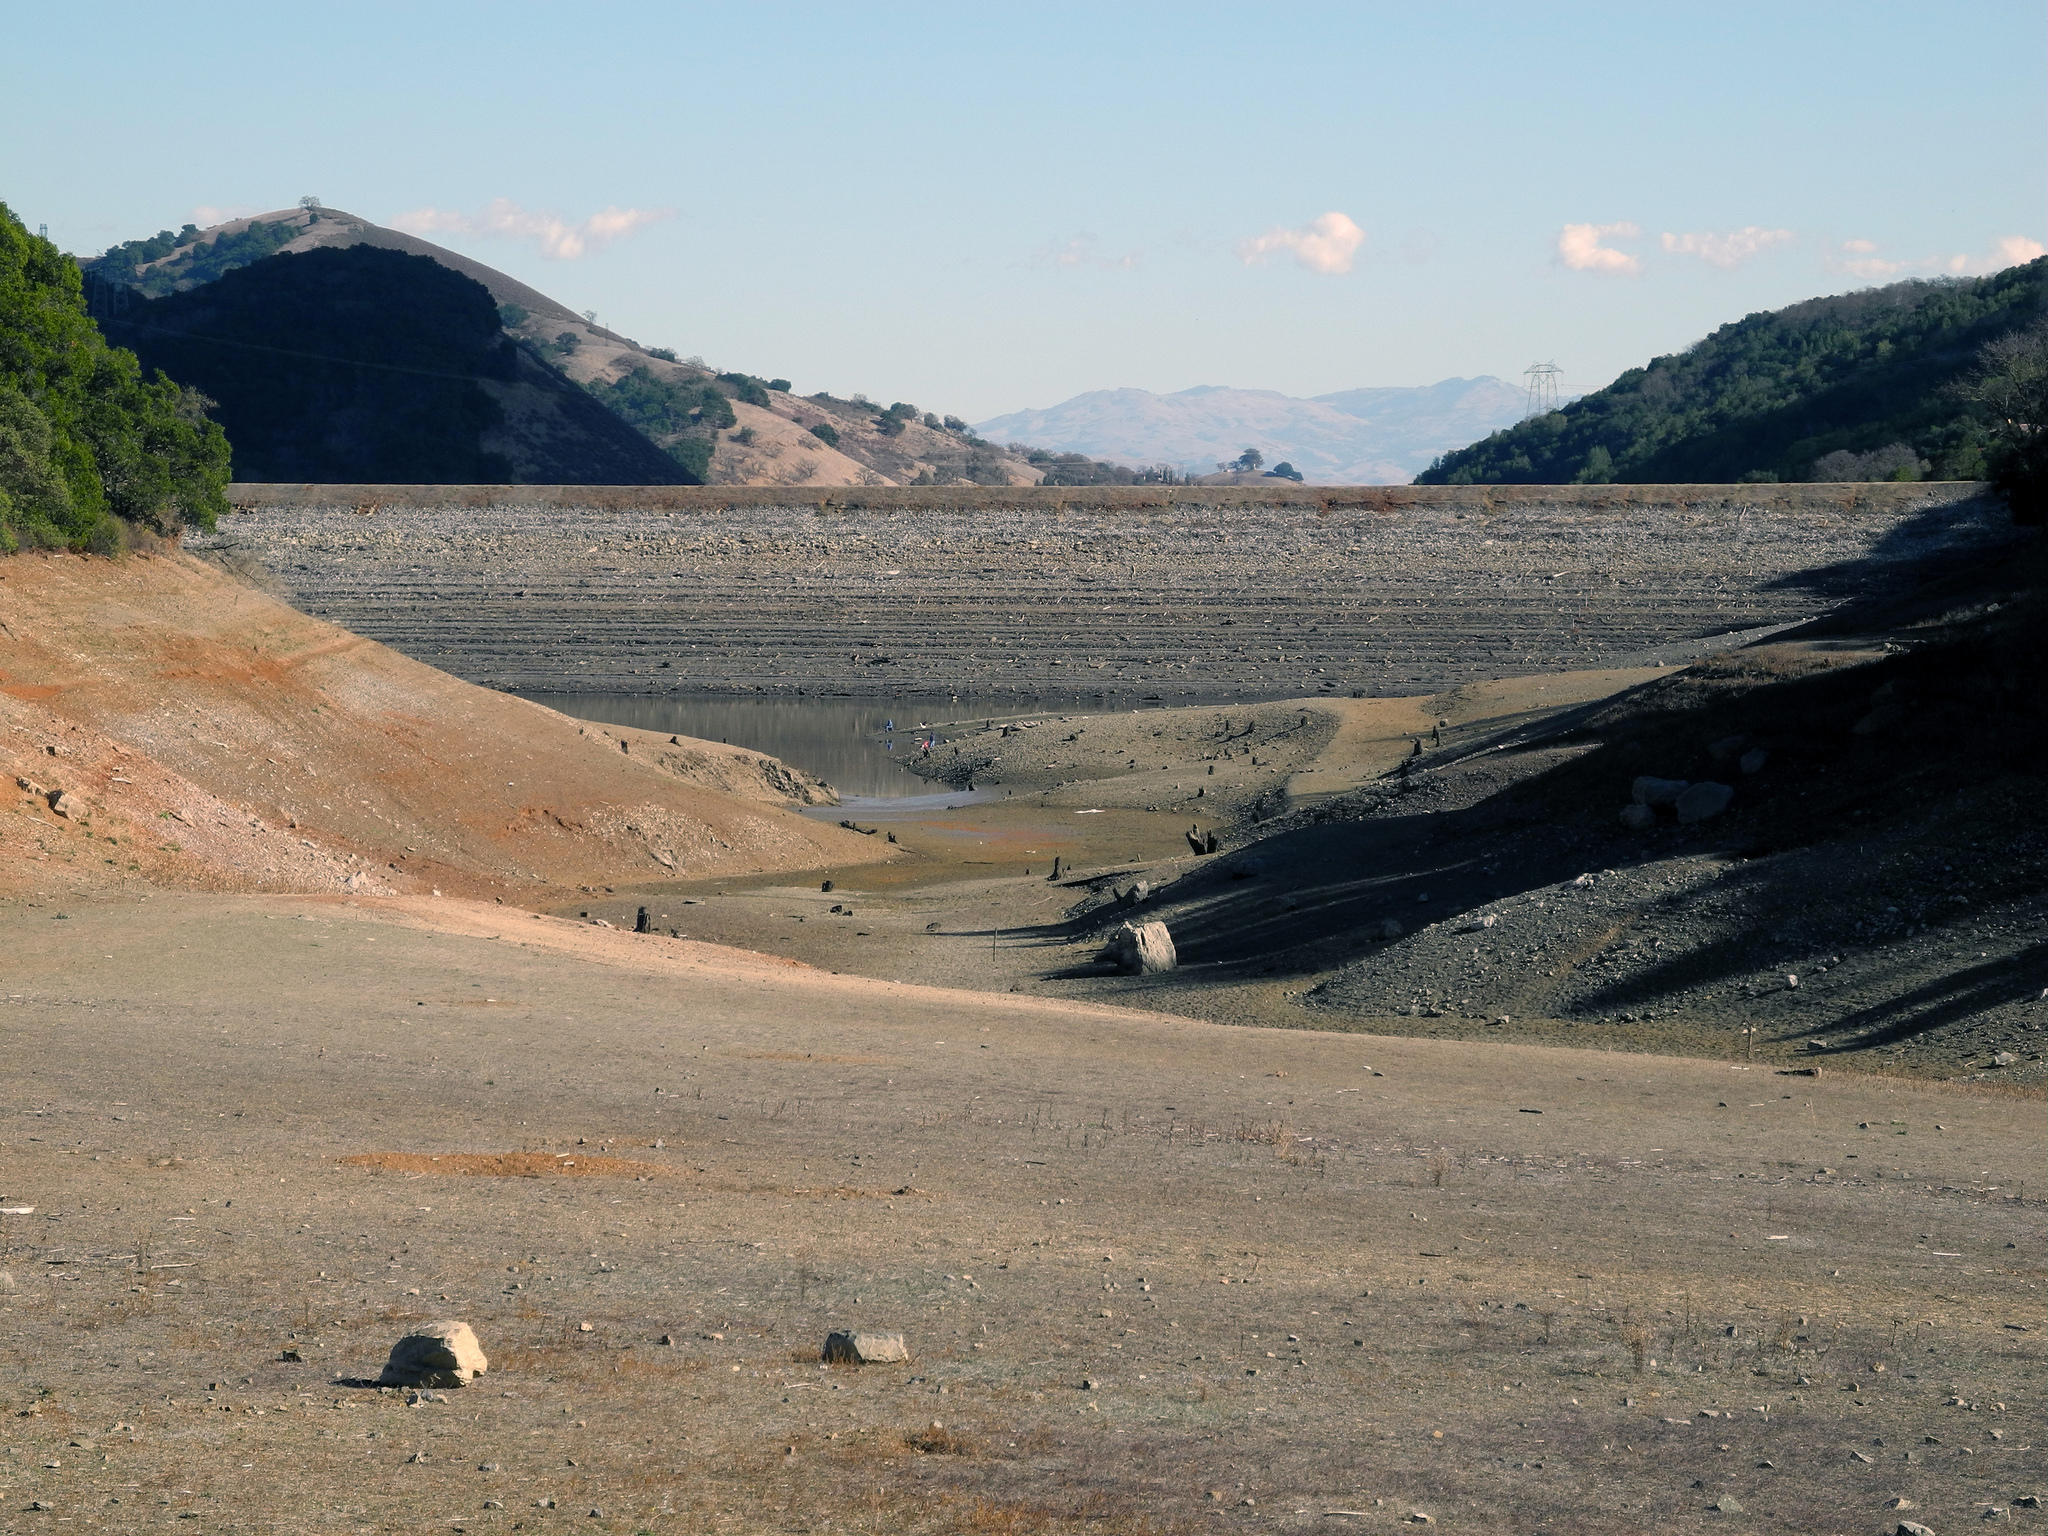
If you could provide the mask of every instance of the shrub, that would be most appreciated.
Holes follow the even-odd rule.
[[[813,435],[828,445],[836,448],[840,440],[840,435],[836,429],[828,423],[821,422],[812,425],[809,430]]]
[[[767,382],[767,388],[772,391],[787,393],[792,389],[791,381],[784,379],[772,379]]]
[[[1907,444],[1895,442],[1862,454],[1838,449],[1815,460],[1810,476],[1814,481],[1827,482],[1918,480],[1929,466]]]
[[[671,363],[675,363],[679,361],[677,354],[671,348],[659,347],[651,347],[646,349],[649,355],[661,360]]]
[[[521,306],[513,303],[506,303],[498,305],[498,314],[502,325],[508,330],[515,329],[524,323],[529,317],[529,312]]]

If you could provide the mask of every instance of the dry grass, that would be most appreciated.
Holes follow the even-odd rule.
[[[574,1153],[554,1154],[520,1151],[490,1154],[426,1154],[387,1152],[356,1154],[338,1159],[342,1164],[418,1176],[423,1175],[516,1178],[592,1178],[627,1177],[642,1179],[673,1176],[677,1170],[654,1164],[605,1156],[590,1156]]]

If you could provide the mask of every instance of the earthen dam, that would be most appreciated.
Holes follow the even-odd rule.
[[[1070,694],[1265,697],[1420,694],[1491,676],[1681,661],[1925,578],[1928,571],[2010,535],[2002,508],[1972,483],[1737,486],[863,489],[236,485],[233,515],[194,545],[271,583],[296,605],[469,680],[519,692],[719,692],[759,695]]]

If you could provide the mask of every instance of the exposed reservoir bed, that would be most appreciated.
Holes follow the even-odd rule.
[[[947,740],[992,721],[1026,715],[1055,718],[1106,714],[1159,706],[1140,694],[955,696],[894,700],[807,695],[768,697],[632,693],[533,693],[523,696],[580,719],[733,744],[768,754],[826,781],[850,804],[874,800],[927,799],[940,806],[967,802],[965,793],[935,794],[931,783],[900,766],[929,737]],[[1174,702],[1239,702],[1229,698],[1180,700]]]
[[[238,513],[196,546],[268,575],[292,603],[465,678],[519,693],[833,695],[885,699],[1036,693],[1135,695],[1178,704],[1204,698],[1417,695],[1487,678],[1576,669],[1677,663],[1926,575],[1929,555],[1971,548],[2006,532],[2005,513],[1971,485],[1882,485],[1304,488],[1288,492],[891,490],[811,496],[760,488],[236,486]]]

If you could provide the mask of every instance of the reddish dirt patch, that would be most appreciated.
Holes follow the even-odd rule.
[[[602,1156],[560,1155],[524,1151],[493,1154],[445,1154],[435,1155],[387,1152],[356,1154],[339,1159],[345,1165],[370,1167],[411,1174],[529,1178],[654,1177],[671,1175],[672,1169],[637,1161]]]

